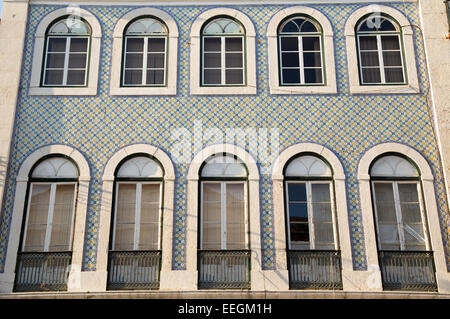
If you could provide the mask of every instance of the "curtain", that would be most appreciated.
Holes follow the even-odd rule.
[[[332,212],[330,193],[330,184],[311,184],[313,214],[315,249],[331,250],[335,249],[334,236]]]
[[[159,238],[160,216],[160,184],[142,184],[140,219],[140,228],[138,250],[159,250]]]
[[[52,225],[52,230],[49,251],[67,251],[71,250],[72,221],[74,212],[75,190],[75,185],[56,185],[56,189]]]
[[[221,183],[202,183],[203,190],[202,197],[203,195],[202,222],[202,249],[221,249]]]
[[[378,222],[378,228],[381,250],[400,250],[400,245],[396,213],[395,208],[395,204],[393,190],[393,183],[374,183],[376,202],[376,206]]]
[[[246,249],[245,240],[245,208],[244,187],[243,183],[236,184],[232,183],[226,183],[226,230],[227,234],[226,243],[226,249]]]
[[[117,206],[115,220],[115,229],[114,250],[134,250],[135,221],[136,201],[136,184],[118,183],[117,186]]]

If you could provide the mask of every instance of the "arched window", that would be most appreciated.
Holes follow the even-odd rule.
[[[77,181],[79,173],[77,168],[73,162],[63,157],[51,157],[39,163],[32,171],[30,178],[29,193],[25,226],[22,243],[22,252],[40,252],[71,251],[72,247],[73,229],[75,206],[75,201]]]
[[[305,16],[295,16],[285,20],[280,26],[278,32],[279,43],[280,77],[281,85],[299,85],[324,84],[323,66],[322,45],[322,27],[317,22],[310,18]]]
[[[88,23],[79,17],[71,16],[58,20],[49,26],[46,35],[46,40],[44,64],[43,69],[42,86],[87,86],[87,75],[90,47],[91,29]]]
[[[378,235],[378,242],[379,250],[384,251],[402,251],[406,250],[413,251],[421,251],[430,250],[430,247],[422,202],[422,196],[419,173],[416,167],[407,160],[402,157],[394,155],[388,155],[380,158],[373,163],[370,170],[376,224]]]
[[[114,221],[111,248],[112,251],[117,251],[160,250],[160,245],[161,228],[160,226],[162,202],[161,204],[163,170],[158,162],[148,157],[142,156],[137,156],[125,161],[119,168],[116,173]]]
[[[164,23],[155,18],[149,17],[144,17],[133,22],[126,28],[124,36],[124,56],[123,61],[122,86],[166,86],[167,54],[168,29]]]
[[[227,17],[220,17],[208,22],[203,28],[201,33],[202,37],[202,69],[201,82],[203,86],[245,85],[246,80],[245,65],[245,29],[239,22]]]
[[[247,227],[247,179],[248,173],[244,164],[238,159],[232,156],[223,154],[219,154],[209,158],[204,164],[201,170],[201,232],[200,249],[205,250],[237,250],[248,249]]]
[[[400,27],[396,21],[389,17],[379,14],[372,14],[363,18],[357,25],[356,30],[359,59],[360,79],[362,85],[379,84],[404,84],[406,80],[403,58],[403,47]]]
[[[329,166],[322,160],[315,156],[307,155],[303,155],[292,160],[285,169],[286,202],[288,229],[287,235],[288,239],[288,249],[293,250],[338,250],[337,235],[334,210],[334,199],[332,183],[332,172]]]

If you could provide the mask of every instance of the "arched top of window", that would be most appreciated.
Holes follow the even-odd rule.
[[[71,161],[63,157],[51,157],[40,162],[34,169],[31,176],[33,178],[72,178],[76,179],[79,175],[78,169],[75,164]]]
[[[152,18],[143,18],[135,21],[130,24],[125,31],[125,35],[167,35],[168,33],[167,27],[163,23],[156,19]]]
[[[385,16],[371,14],[371,15],[364,17],[358,25],[356,30],[358,33],[365,32],[363,33],[372,32],[399,32],[398,23],[394,20]]]
[[[279,34],[288,34],[309,33],[321,33],[321,28],[319,23],[310,18],[303,16],[296,16],[290,18],[286,20],[280,25],[279,30]]]
[[[122,178],[163,178],[163,171],[159,163],[152,159],[148,157],[142,156],[138,156],[130,159],[124,162],[120,167],[117,173],[117,177]]]
[[[217,155],[209,158],[205,163],[201,171],[201,177],[226,178],[244,178],[248,176],[247,169],[242,161],[232,156],[228,155]]]
[[[74,16],[71,16],[64,18],[51,25],[48,31],[48,35],[91,35],[91,29],[89,25],[83,20],[78,17]]]
[[[372,166],[369,174],[373,177],[415,177],[413,178],[419,177],[419,173],[417,169],[407,160],[399,156],[391,155],[389,156],[385,156],[375,161]]]
[[[291,161],[286,168],[285,172],[285,176],[290,177],[332,177],[332,171],[330,167],[324,161],[317,157],[309,155],[305,155],[297,158]]]
[[[244,28],[241,24],[236,21],[229,18],[218,18],[209,22],[204,28],[202,34],[205,35],[210,35],[233,34],[241,34],[241,35],[245,34]]]

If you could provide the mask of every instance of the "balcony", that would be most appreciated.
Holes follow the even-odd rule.
[[[379,261],[382,275],[383,289],[392,291],[396,290],[419,291],[437,291],[437,285],[435,275],[435,270],[433,256],[433,252],[391,251],[379,251]]]
[[[204,250],[198,252],[198,268],[199,274],[198,285],[199,289],[250,289],[250,250]]]
[[[159,279],[161,255],[161,251],[110,251],[108,256],[109,260],[108,267],[108,277],[107,290],[128,290],[151,289],[159,289]]]
[[[298,251],[290,250],[288,253],[289,275],[290,289],[315,289],[320,290],[324,289],[333,290],[342,290],[341,262],[340,251]]]
[[[67,290],[67,281],[70,270],[70,266],[72,258],[72,252],[19,252],[18,256],[14,289],[17,292],[40,291],[63,291]]]

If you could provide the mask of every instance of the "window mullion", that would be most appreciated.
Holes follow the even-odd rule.
[[[71,41],[71,37],[67,37],[66,40],[65,61],[64,59],[63,81],[63,86],[66,86],[67,84],[68,68],[69,64],[69,60]]]
[[[378,50],[380,69],[381,83],[386,84],[385,71],[385,67],[384,63],[382,46],[381,35],[377,35],[377,40]]]
[[[53,183],[51,185],[50,198],[48,211],[47,222],[46,233],[44,245],[44,250],[45,252],[49,251],[49,249],[51,238],[52,227],[54,210],[55,197],[56,189],[56,185],[57,184]]]
[[[401,250],[405,250],[405,239],[403,223],[399,194],[398,189],[398,182],[393,182],[393,186],[394,198],[395,206],[397,221],[397,229],[398,227],[400,246]]]
[[[225,38],[223,35],[221,38],[221,84],[224,85],[226,84],[226,78],[225,73],[226,75],[225,55]]]
[[[136,192],[135,213],[135,227],[134,246],[134,250],[138,250],[140,231],[140,224],[141,204],[141,199],[142,183],[137,183],[136,186]]]
[[[147,67],[148,49],[148,37],[143,37],[144,46],[143,47],[143,64],[142,85],[146,85],[147,83]]]
[[[221,225],[222,237],[221,249],[226,249],[226,237],[227,233],[226,226],[226,183],[222,181],[221,186],[221,221],[222,227]]]
[[[312,199],[312,191],[311,182],[306,182],[307,197],[308,217],[308,223],[310,238],[310,247],[311,249],[315,249],[315,236],[313,224],[314,224],[313,218]]]
[[[303,37],[302,36],[298,36],[298,42],[299,58],[300,76],[300,80],[301,84],[305,84],[305,74],[304,63],[304,59],[303,54],[304,56],[303,47],[303,40],[302,42]]]

